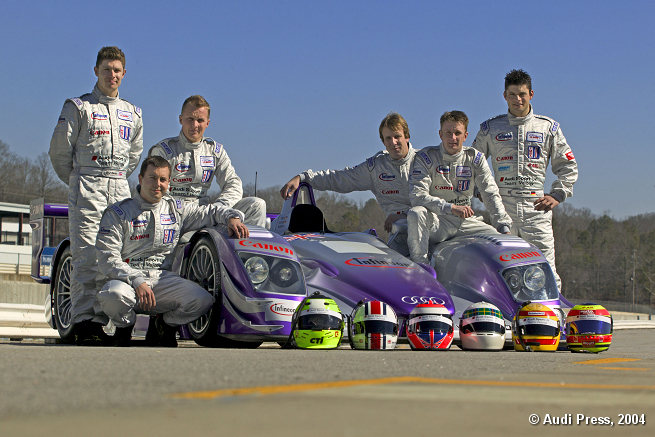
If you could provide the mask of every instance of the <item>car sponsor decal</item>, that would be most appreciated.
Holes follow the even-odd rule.
[[[379,174],[378,178],[383,181],[392,181],[396,179],[396,177],[394,174],[382,173],[380,174]]]
[[[438,165],[436,169],[436,172],[440,174],[449,174],[450,172],[450,167],[442,165]]]
[[[451,186],[438,186],[440,185],[433,187],[437,190],[441,190],[452,191],[455,189]]]
[[[468,190],[470,185],[470,180],[458,180],[457,183],[457,191],[462,192]]]
[[[89,131],[90,136],[93,137],[97,137],[110,135],[112,133],[108,130],[99,129],[101,130],[93,130],[93,129]]]
[[[381,190],[380,193],[384,195],[391,195],[398,194],[401,192],[398,190]]]
[[[290,255],[294,255],[294,252],[291,248],[279,245],[259,242],[249,240],[239,240],[236,245],[247,248],[252,248],[270,252],[279,253],[284,253]]]
[[[165,244],[168,244],[173,243],[176,230],[174,229],[165,229],[163,232],[163,241],[161,241]]]
[[[276,299],[266,303],[264,308],[265,318],[266,321],[286,321],[290,322],[295,311],[300,302],[300,301],[281,299]]]
[[[133,121],[133,117],[132,112],[128,111],[124,111],[119,109],[117,109],[117,116],[119,120],[127,121],[131,122]]]
[[[438,304],[445,305],[445,301],[440,298],[432,296],[410,296],[406,295],[401,298],[401,301],[405,303],[414,305],[419,304]]]
[[[135,219],[133,220],[132,221],[132,226],[135,228],[139,227],[143,227],[147,226],[148,222],[148,220],[142,219],[143,220]]]
[[[358,257],[349,259],[344,262],[347,265],[355,267],[367,267],[388,268],[417,269],[411,262],[398,261],[385,259],[378,259],[371,257]]]
[[[513,139],[513,132],[508,132],[506,133],[501,133],[497,134],[495,138],[496,140],[501,142],[508,141]]]
[[[508,262],[517,260],[521,260],[531,258],[543,258],[542,254],[536,251],[532,251],[528,252],[508,253],[499,256],[499,260],[502,262]]]
[[[306,234],[299,234],[284,236],[282,237],[288,242],[300,239],[305,240],[311,240],[317,238],[324,238],[325,236],[320,234],[308,233]]]
[[[145,233],[147,234],[139,234],[131,235],[129,239],[133,241],[138,240],[146,239],[150,237],[149,233]]]
[[[119,137],[124,140],[129,141],[131,136],[131,128],[127,126],[121,125],[119,125]]]
[[[529,159],[540,159],[541,155],[541,148],[540,146],[536,146],[530,145],[529,147],[528,145],[527,155]]]
[[[175,215],[173,214],[160,214],[160,223],[163,225],[168,225],[176,223]]]
[[[470,166],[457,166],[456,169],[456,177],[472,177],[472,173],[471,168]]]
[[[214,167],[214,157],[212,156],[200,156],[200,166],[203,167]]]
[[[514,157],[512,156],[500,156],[495,158],[497,162],[512,161],[514,160]]]
[[[526,137],[527,142],[532,142],[543,143],[543,133],[541,132],[527,132]]]
[[[95,112],[92,112],[92,119],[95,120],[106,120],[108,119],[108,115]]]

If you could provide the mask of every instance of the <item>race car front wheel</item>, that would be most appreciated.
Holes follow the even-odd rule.
[[[196,343],[203,346],[215,347],[257,348],[262,342],[240,342],[223,337],[217,334],[217,330],[222,302],[220,270],[220,260],[215,246],[210,237],[204,236],[194,245],[186,270],[186,278],[198,284],[214,296],[215,302],[209,312],[187,325],[190,334]]]
[[[71,322],[71,293],[70,288],[71,284],[72,262],[72,258],[70,248],[68,247],[63,251],[56,268],[52,289],[53,299],[53,308],[55,325],[63,342],[68,343],[74,343],[74,338],[73,325]]]

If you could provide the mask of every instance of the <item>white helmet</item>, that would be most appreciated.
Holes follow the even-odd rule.
[[[460,338],[462,348],[466,350],[490,350],[497,351],[503,349],[505,342],[505,325],[502,313],[495,305],[485,302],[479,302],[471,305],[463,312],[460,321]]]
[[[381,301],[365,301],[358,304],[354,309],[350,318],[349,329],[349,340],[352,349],[382,350],[387,349],[394,349],[396,345],[398,336],[398,320],[395,312],[391,306]]]

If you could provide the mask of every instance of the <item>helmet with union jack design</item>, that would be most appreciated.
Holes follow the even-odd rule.
[[[418,304],[411,312],[407,323],[406,332],[409,343],[412,350],[446,350],[450,348],[453,338],[454,333],[452,317],[451,313],[444,305],[431,303],[429,304]]]
[[[607,350],[610,346],[612,338],[613,328],[613,320],[611,314],[603,306],[591,303],[587,303],[574,306],[569,312],[566,318],[566,334],[567,348],[572,352],[587,352],[598,353]]]
[[[560,323],[558,315],[549,307],[545,305],[528,301],[521,306],[517,311],[513,319],[512,328],[512,339],[515,351],[556,351],[559,345],[560,337]]]
[[[362,301],[356,305],[350,317],[349,330],[349,341],[352,349],[373,350],[379,350],[394,349],[397,342],[399,328],[397,316],[395,312],[391,306],[381,301],[373,300],[375,301]]]

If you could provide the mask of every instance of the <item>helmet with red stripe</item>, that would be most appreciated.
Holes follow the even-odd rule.
[[[574,352],[587,352],[598,353],[607,350],[610,346],[612,338],[613,328],[613,320],[609,311],[602,306],[591,303],[585,303],[573,307],[569,312],[566,318],[566,339],[568,349]]]
[[[350,318],[349,329],[349,341],[352,348],[356,349],[377,350],[394,349],[398,338],[398,320],[395,312],[391,306],[381,301],[361,301],[354,309]]]
[[[515,351],[556,351],[558,347],[560,339],[560,323],[558,315],[548,306],[538,303],[526,302],[518,310],[513,318],[512,329],[512,338]]]
[[[429,303],[431,304],[418,304],[411,312],[407,323],[406,332],[410,346],[414,350],[444,350],[450,348],[454,334],[452,316],[448,309],[440,304]]]

